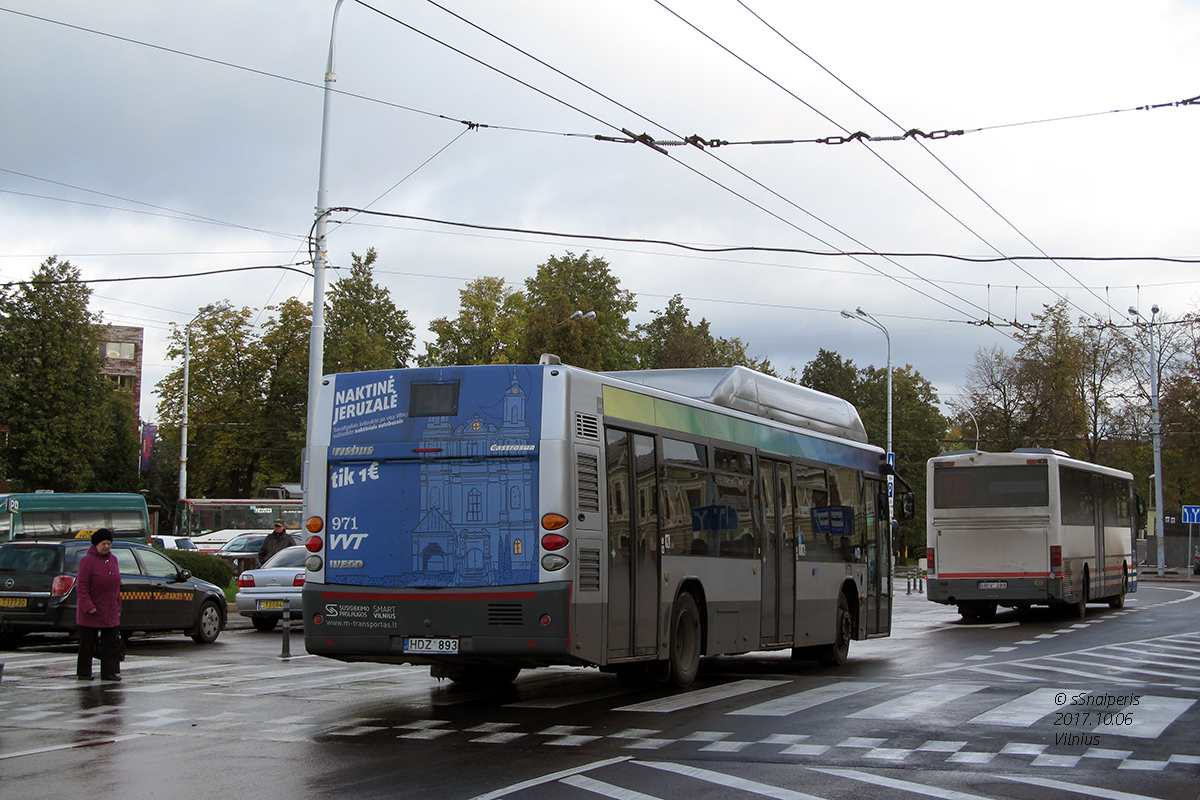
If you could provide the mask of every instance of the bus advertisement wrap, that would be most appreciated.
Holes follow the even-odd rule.
[[[462,369],[357,373],[336,376],[328,468],[327,575],[335,583],[395,587],[451,587],[515,585],[537,582],[536,457],[541,418],[526,411],[540,408],[541,370],[524,367],[501,367],[475,372],[465,381]]]

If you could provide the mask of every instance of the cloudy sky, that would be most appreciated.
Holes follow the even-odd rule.
[[[459,289],[480,275],[500,275],[517,287],[550,255],[589,250],[604,257],[639,303],[634,322],[646,321],[677,292],[717,335],[741,338],[784,373],[829,348],[862,365],[885,363],[884,335],[838,312],[862,306],[889,329],[895,364],[911,364],[953,400],[979,347],[1014,347],[1008,328],[1065,296],[1076,314],[1122,321],[1130,304],[1174,315],[1196,308],[1197,265],[1160,260],[1200,256],[1196,232],[1200,106],[1175,104],[1200,94],[1200,4],[1194,0],[947,2],[728,0],[612,0],[604,3],[462,0],[344,0],[336,32],[336,89],[329,121],[329,204],[539,234],[487,231],[414,220],[340,212],[329,234],[329,258],[336,268],[373,245],[380,254],[376,276],[425,337],[430,319],[457,314]],[[313,298],[305,243],[316,205],[324,72],[335,0],[279,0],[180,2],[0,0],[0,277],[26,279],[49,254],[71,259],[86,279],[159,277],[251,266],[298,266],[168,280],[94,283],[93,308],[109,322],[146,328],[142,417],[156,419],[155,385],[168,371],[166,335],[212,301],[262,309],[290,297]],[[877,140],[911,130],[964,132],[942,138],[815,143],[861,131]],[[588,239],[584,235],[660,241],[705,248],[749,248],[709,254],[662,244]],[[988,263],[947,257],[1043,256],[1063,258]],[[595,137],[625,138],[622,129],[663,143],[661,149]],[[731,144],[704,148],[667,144],[690,136]]]

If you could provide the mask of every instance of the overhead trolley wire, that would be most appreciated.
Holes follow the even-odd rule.
[[[486,29],[439,4],[434,0],[425,0],[430,4],[568,80],[654,126],[679,136],[668,127],[647,117]],[[674,158],[665,150],[655,145],[648,134],[635,135],[627,129],[621,128],[622,133],[648,146],[707,181],[734,195],[788,226],[830,247],[835,246],[820,237],[761,205],[750,198],[686,163]],[[701,151],[732,171],[834,231],[861,246],[865,245],[722,159],[701,146]],[[530,86],[527,82],[510,76],[502,70],[441,41],[429,34],[423,32],[370,5],[363,0],[354,0],[359,4],[372,10],[406,28],[446,47],[493,71],[510,78],[523,85]],[[924,291],[900,281],[893,275],[854,256],[857,261],[881,276],[889,279],[967,318],[971,315]],[[933,287],[983,311],[983,308],[931,282],[904,266],[893,262],[896,266]],[[573,109],[577,107],[539,89],[534,89],[540,94]],[[588,118],[599,119],[593,115],[583,111]],[[610,127],[617,127],[605,122]]]
[[[525,126],[513,126],[479,122],[414,107],[317,83],[210,57],[8,8],[0,7],[0,11],[42,22],[220,66],[373,103],[433,118],[458,123],[472,130],[486,129],[510,132],[588,139],[626,144],[640,143],[641,139],[633,135],[619,137],[601,134],[549,130]],[[936,140],[978,132],[1063,121],[1135,111],[1144,111],[1193,105],[1200,106],[1200,96],[1121,109],[1065,115],[1056,117],[951,130],[945,129],[927,131],[912,129],[898,135],[872,135],[860,130],[852,134],[803,139],[791,138],[776,138],[733,141],[696,135],[670,140],[654,140],[654,144],[664,147],[681,146],[696,143],[713,148],[726,146],[811,144],[838,145],[858,141],[887,142],[918,138]]]
[[[738,4],[768,29],[886,119],[900,129],[904,127],[799,46],[747,5],[746,0],[737,0]],[[947,164],[939,158],[921,140],[916,140],[918,145],[965,188],[1014,231],[1043,255],[1047,254],[1010,220],[982,196]],[[1001,255],[1002,251],[961,220],[900,172],[871,148],[872,154],[879,158],[964,228],[991,249]],[[1090,316],[1087,311],[1049,286],[1018,263],[1011,262],[1021,271],[1041,286],[1072,305],[1083,314]],[[1089,288],[1063,265],[1049,259],[1065,274],[1109,309],[1114,311],[1108,301]],[[1183,102],[1190,104],[1191,100]]]

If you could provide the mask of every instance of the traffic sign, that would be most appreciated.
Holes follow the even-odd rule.
[[[1200,524],[1200,505],[1184,505],[1182,508],[1182,522],[1186,524]]]

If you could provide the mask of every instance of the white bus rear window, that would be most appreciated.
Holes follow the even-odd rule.
[[[970,508],[1045,507],[1049,503],[1048,480],[1048,466],[1042,465],[1027,465],[963,467],[942,467],[934,469],[934,508]]]

